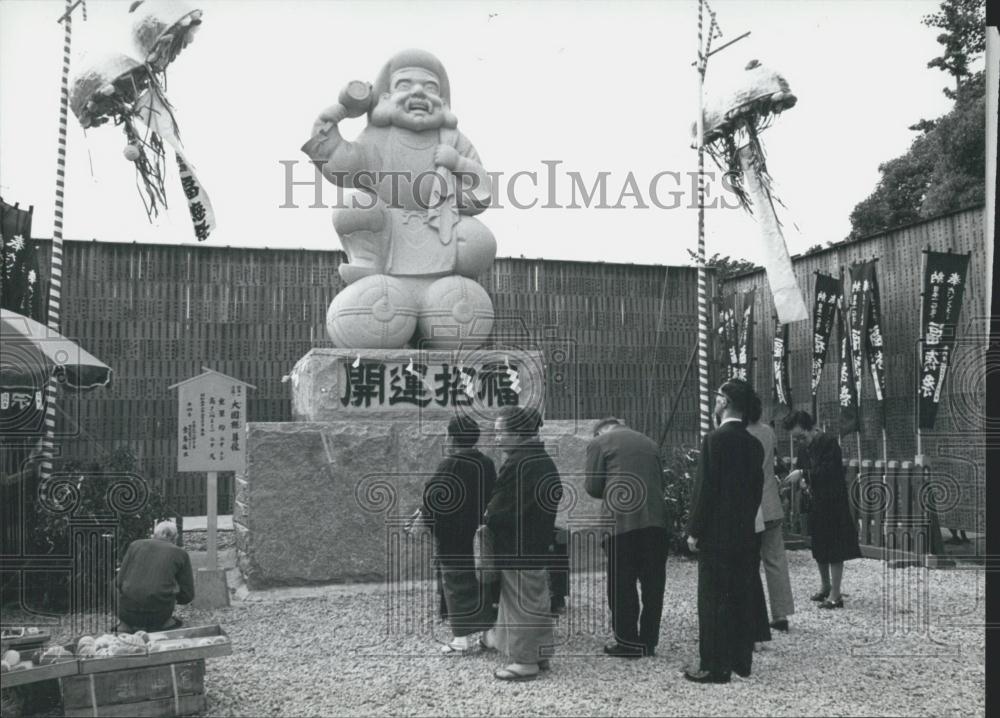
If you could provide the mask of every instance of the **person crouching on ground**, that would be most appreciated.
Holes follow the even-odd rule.
[[[482,641],[484,648],[501,650],[511,662],[493,673],[497,679],[506,681],[529,680],[548,668],[547,652],[554,646],[554,620],[551,614],[547,569],[550,562],[547,550],[552,539],[557,511],[562,495],[562,486],[558,471],[537,434],[542,422],[539,412],[533,408],[505,407],[495,422],[496,439],[505,456],[484,519],[493,536],[495,566],[502,576],[497,626],[486,633]]]
[[[437,557],[447,616],[454,639],[442,647],[442,652],[449,655],[461,655],[477,647],[476,634],[491,628],[495,619],[491,586],[480,584],[474,567],[473,539],[496,481],[496,471],[493,461],[476,448],[480,435],[479,425],[469,417],[455,417],[448,423],[446,445],[447,454],[425,486],[421,513],[436,541]]]
[[[193,573],[190,558],[187,552],[176,545],[178,530],[172,521],[162,521],[155,526],[153,538],[133,541],[127,549],[117,576],[119,630],[124,632],[164,630],[179,627],[182,622],[172,614],[177,604],[189,604],[195,596]]]

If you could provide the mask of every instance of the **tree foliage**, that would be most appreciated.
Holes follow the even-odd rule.
[[[717,252],[710,257],[706,258],[705,266],[719,270],[718,277],[723,280],[734,275],[753,270],[759,269],[758,265],[745,259],[739,258],[732,258],[728,255],[722,256]],[[699,263],[698,254],[690,249],[686,249],[689,256],[697,265]]]
[[[985,0],[943,0],[939,11],[921,19],[924,25],[944,30],[936,39],[944,48],[942,55],[928,62],[928,68],[937,68],[950,74],[955,80],[955,90],[944,88],[945,95],[956,100],[966,78],[970,78],[969,64],[985,50]]]
[[[110,525],[103,537],[109,545],[102,547],[86,542],[75,550],[85,552],[87,559],[82,565],[88,569],[71,575],[41,572],[28,586],[29,594],[38,599],[38,605],[45,608],[63,608],[75,589],[78,595],[98,595],[99,583],[104,577],[103,562],[113,555],[120,561],[132,540],[150,537],[154,522],[175,515],[156,486],[136,474],[137,458],[127,447],[117,447],[103,462],[93,461],[83,462],[69,459],[57,465],[53,477],[63,477],[61,488],[55,488],[47,502],[35,500],[27,502],[26,541],[35,555],[66,556],[73,550],[73,529],[82,525]],[[39,476],[33,476],[26,481],[25,494],[33,498],[39,496]],[[66,507],[67,511],[53,511],[53,504]]]
[[[687,526],[690,516],[691,501],[700,452],[697,448],[682,446],[672,448],[664,463],[663,484],[664,497],[668,520],[667,524],[671,553],[679,556],[692,557],[687,545]]]
[[[940,12],[924,17],[924,24],[946,30],[936,39],[945,47],[942,55],[928,63],[928,67],[943,69],[955,78],[955,89],[944,88],[945,94],[956,101],[950,113],[934,120],[923,119],[909,128],[919,133],[906,153],[879,165],[880,180],[872,194],[855,206],[850,217],[852,227],[851,238],[868,235],[983,202],[985,194],[985,80],[983,71],[971,72],[969,66],[985,48],[984,14],[986,4],[981,0],[943,0]]]

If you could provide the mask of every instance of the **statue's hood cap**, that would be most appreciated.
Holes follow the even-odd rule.
[[[389,91],[389,82],[392,74],[399,70],[410,67],[418,67],[434,73],[438,78],[440,86],[440,95],[444,102],[450,104],[450,87],[448,77],[443,65],[435,56],[426,51],[418,49],[409,49],[398,52],[383,67],[379,73],[374,86],[374,93],[376,98]]]

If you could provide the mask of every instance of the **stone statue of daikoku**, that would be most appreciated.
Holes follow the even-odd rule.
[[[491,203],[491,183],[471,142],[457,128],[457,120],[451,109],[448,75],[438,59],[426,51],[411,49],[397,53],[382,68],[373,87],[364,82],[352,81],[341,91],[339,101],[322,112],[314,124],[312,137],[301,148],[321,169],[325,178],[340,187],[359,190],[344,207],[334,212],[333,222],[349,260],[338,270],[348,286],[336,296],[327,314],[327,329],[335,345],[347,348],[399,348],[423,338],[426,347],[450,347],[472,335],[482,338],[490,332],[493,320],[492,302],[474,278],[491,268],[497,246],[490,230],[475,217]],[[369,123],[353,142],[343,139],[337,126],[343,119],[366,114]]]

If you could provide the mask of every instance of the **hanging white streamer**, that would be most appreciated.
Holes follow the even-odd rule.
[[[200,241],[206,240],[216,226],[215,213],[207,193],[197,177],[194,166],[185,157],[182,144],[176,132],[172,116],[156,92],[145,90],[136,103],[136,112],[139,119],[153,132],[172,147],[175,153],[182,186],[188,205],[196,238]]]
[[[761,227],[761,237],[763,249],[763,262],[779,322],[783,324],[808,319],[808,312],[792,266],[791,260],[769,195],[763,185],[750,147],[740,148],[739,156],[746,189]]]

